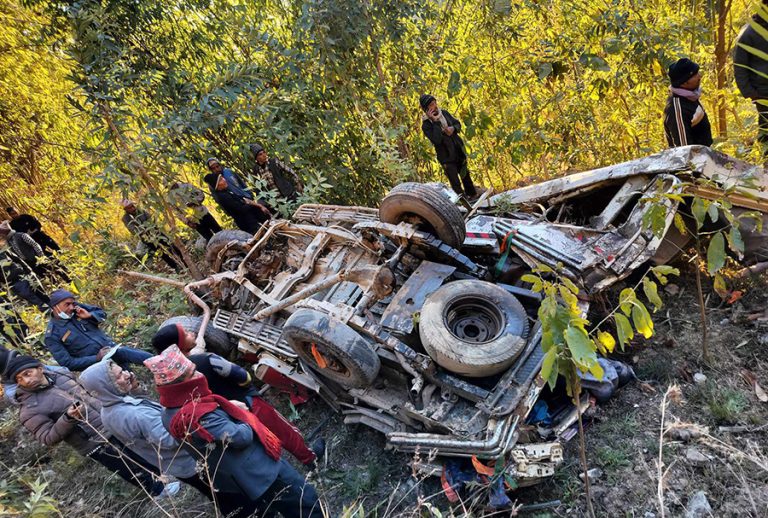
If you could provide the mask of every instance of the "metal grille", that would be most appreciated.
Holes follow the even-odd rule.
[[[287,342],[281,338],[282,332],[281,328],[264,322],[250,320],[250,318],[241,314],[218,309],[212,321],[214,328],[222,330],[226,332],[245,339],[254,344],[266,350],[285,357],[296,358],[297,355]]]

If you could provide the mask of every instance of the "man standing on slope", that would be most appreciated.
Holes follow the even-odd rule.
[[[756,54],[752,49],[768,54],[768,40],[757,31],[756,27],[768,30],[768,14],[766,7],[768,0],[763,0],[762,4],[747,25],[743,27],[736,41],[733,60],[734,64],[734,77],[738,88],[742,96],[751,100],[755,105],[758,115],[758,138],[764,158],[768,159],[768,61]]]
[[[664,129],[668,144],[671,147],[694,145],[710,146],[713,142],[710,123],[702,105],[699,100],[702,92],[700,88],[701,76],[699,65],[687,58],[682,58],[669,66],[668,73],[671,85],[670,92],[664,112]]]

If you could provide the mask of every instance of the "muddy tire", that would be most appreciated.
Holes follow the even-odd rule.
[[[226,229],[218,232],[211,237],[206,246],[206,254],[205,256],[207,264],[212,267],[219,253],[229,242],[234,241],[245,243],[253,237],[251,234],[241,230],[234,230]]]
[[[283,327],[283,336],[301,358],[305,362],[321,375],[348,388],[364,388],[370,386],[377,377],[380,367],[380,361],[372,345],[358,333],[346,324],[318,311],[307,309],[299,309],[287,320]]]
[[[504,371],[514,362],[524,348],[528,331],[528,320],[525,310],[517,298],[503,289],[489,282],[473,280],[461,280],[446,284],[428,296],[422,309],[419,321],[419,334],[425,350],[440,366],[454,373],[470,377],[485,377]]]
[[[462,214],[458,207],[454,204],[442,193],[433,187],[423,184],[410,182],[396,185],[382,201],[379,208],[379,219],[385,223],[397,224],[404,221],[409,222],[416,221],[420,230],[431,233],[448,245],[454,248],[461,248],[466,235],[466,229]]]
[[[206,351],[213,353],[228,359],[237,350],[235,345],[226,332],[219,329],[214,328],[210,321],[205,331]],[[202,321],[202,317],[194,316],[176,316],[168,319],[161,324],[158,329],[170,325],[181,324],[184,329],[196,333],[199,331]]]

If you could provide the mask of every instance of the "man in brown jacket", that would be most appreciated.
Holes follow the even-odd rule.
[[[155,479],[157,469],[144,461],[105,431],[101,422],[101,403],[86,392],[70,371],[55,372],[44,368],[40,361],[25,355],[17,355],[10,360],[5,370],[5,377],[18,383],[16,399],[20,405],[20,422],[42,444],[52,446],[65,441],[80,454],[96,461],[128,482],[141,488],[152,496],[169,495],[178,492],[178,484],[165,488],[163,483]]]

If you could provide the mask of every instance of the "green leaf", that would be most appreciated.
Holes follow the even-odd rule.
[[[614,313],[614,319],[617,330],[617,337],[622,350],[623,350],[625,345],[630,343],[634,336],[634,332],[628,318],[619,313]]]
[[[626,288],[621,291],[619,299],[619,305],[621,310],[625,315],[630,316],[631,310],[633,303],[636,299],[636,294],[632,288]]]
[[[662,307],[662,302],[659,296],[656,283],[655,283],[646,277],[643,280],[643,290],[646,297],[654,306],[654,312]]]
[[[461,85],[460,74],[458,71],[452,71],[448,82],[447,89],[447,93],[449,97],[453,97],[459,93],[461,89]]]
[[[713,281],[713,287],[716,293],[722,298],[726,298],[728,295],[728,290],[726,282],[723,276],[719,273],[715,273]]]
[[[718,207],[716,203],[710,203],[710,204],[708,208],[708,214],[711,221],[715,223],[719,220],[719,214]]]
[[[712,238],[709,244],[707,252],[707,268],[710,275],[712,275],[721,269],[725,263],[725,241],[722,232],[717,232]]]
[[[530,274],[526,274],[521,276],[520,280],[528,283],[532,284],[531,290],[535,292],[540,292],[542,288],[542,282],[541,278],[535,275]]]
[[[687,234],[687,228],[684,220],[681,214],[678,211],[674,216],[673,220],[675,226],[682,236]]]
[[[579,366],[585,369],[588,368],[597,361],[596,346],[582,327],[569,326],[565,332],[565,340],[574,362]]]
[[[698,197],[694,197],[691,208],[696,224],[697,230],[701,228],[704,224],[707,212],[709,202]]]
[[[541,376],[549,385],[554,390],[558,375],[557,363],[556,362],[558,352],[556,347],[551,347],[546,353],[542,363]]]
[[[636,330],[647,339],[653,337],[653,323],[649,313],[643,304],[638,302],[632,307],[632,317]]]
[[[582,65],[595,70],[602,71],[606,72],[611,70],[609,65],[604,59],[597,55],[588,53],[585,53],[580,56],[579,61]]]
[[[566,286],[560,285],[559,287],[559,291],[562,298],[565,303],[571,311],[578,311],[578,300],[576,297]]]
[[[743,240],[742,235],[738,227],[734,225],[730,229],[728,236],[728,240],[730,248],[734,251],[738,253],[740,259],[741,257],[742,259],[745,248],[745,245]]]
[[[562,277],[561,279],[563,284],[575,295],[578,295],[579,291],[580,291],[578,287],[578,286],[569,279],[566,277]]]

